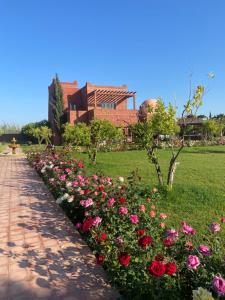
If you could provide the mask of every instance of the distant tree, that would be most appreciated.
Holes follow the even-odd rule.
[[[13,134],[20,133],[21,131],[21,126],[17,125],[13,123],[3,123],[1,124],[0,125],[0,130],[2,133],[3,134]]]
[[[220,124],[217,120],[213,119],[209,119],[203,123],[203,133],[205,137],[205,139],[210,140],[214,138],[215,137],[221,136],[221,133],[224,127],[224,125]]]
[[[222,137],[224,135],[225,129],[225,115],[223,114],[220,114],[216,115],[212,118],[217,121],[220,127],[220,136]]]
[[[63,99],[63,91],[61,86],[60,81],[57,74],[56,74],[54,79],[53,80],[54,91],[53,92],[50,97],[50,104],[52,108],[54,119],[54,126],[59,136],[61,136],[63,127],[63,125],[65,122],[64,106]]]

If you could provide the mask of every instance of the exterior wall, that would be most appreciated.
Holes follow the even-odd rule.
[[[116,110],[106,109],[96,108],[98,109],[94,109],[94,117],[98,119],[104,119],[108,120],[117,126],[127,127],[129,125],[137,123],[138,121],[137,111],[135,110],[130,110],[124,109]]]

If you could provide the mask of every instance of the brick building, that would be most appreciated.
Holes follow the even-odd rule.
[[[77,80],[71,83],[67,82],[61,82],[61,86],[63,91],[64,105],[66,121],[72,124],[80,122],[84,122],[88,124],[93,118],[109,120],[117,126],[125,128],[132,124],[135,124],[138,120],[138,112],[136,109],[136,92],[128,91],[127,85],[117,86],[105,86],[95,85],[87,82],[83,87],[79,88]],[[54,127],[52,109],[49,102],[49,121],[53,129]],[[51,99],[51,95],[54,90],[54,85],[53,81],[48,88],[49,92],[49,99]],[[133,108],[128,110],[128,102],[130,98],[132,100]]]

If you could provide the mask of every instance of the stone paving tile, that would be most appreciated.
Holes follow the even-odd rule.
[[[106,282],[106,276],[102,268],[95,264],[95,259],[88,247],[81,238],[79,234],[61,210],[57,205],[45,186],[34,170],[29,167],[24,157],[13,156],[0,157],[0,300],[89,300],[109,300],[117,299],[120,295]]]

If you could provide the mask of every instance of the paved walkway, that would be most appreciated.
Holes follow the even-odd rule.
[[[45,186],[34,170],[29,167],[25,158],[21,157],[0,157],[0,300],[37,300],[35,299],[68,300],[117,299],[118,295],[109,285],[105,283],[105,274],[102,267],[96,265],[94,257],[78,233],[59,207],[58,207]]]

